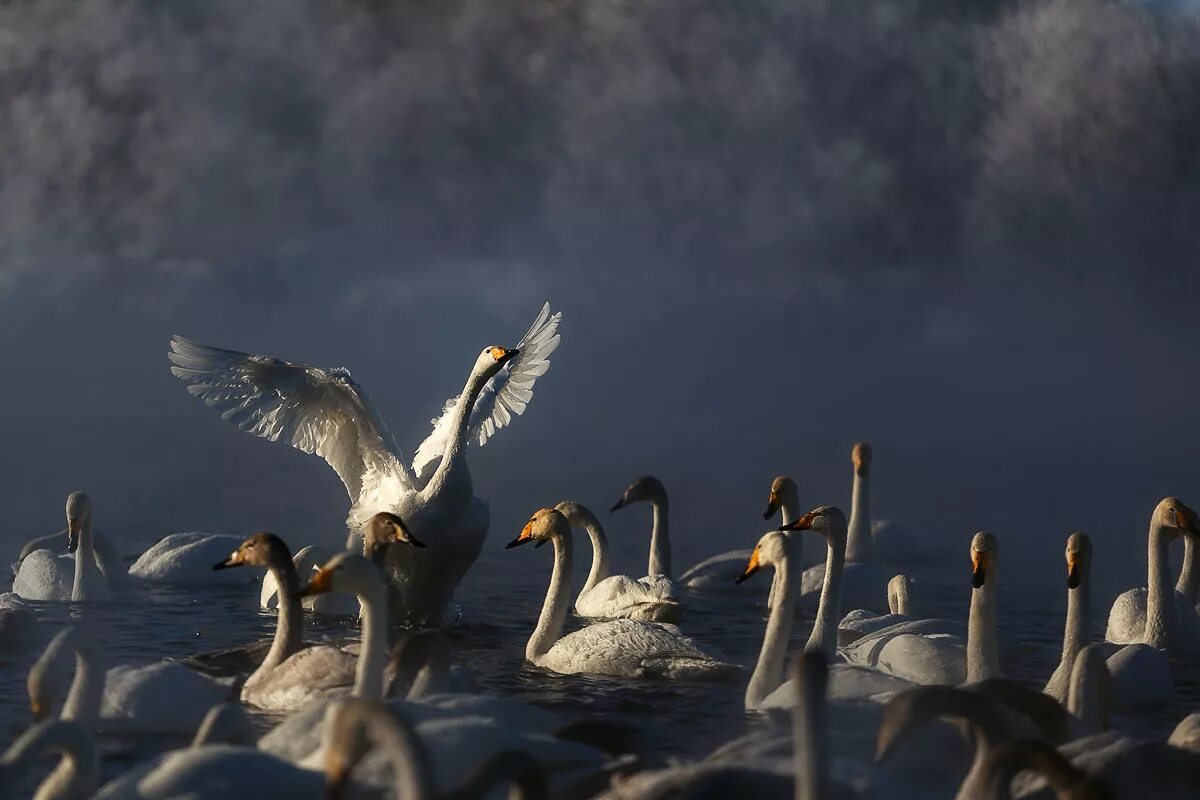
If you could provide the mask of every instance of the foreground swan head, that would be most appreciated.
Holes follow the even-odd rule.
[[[269,567],[287,561],[291,561],[292,555],[287,545],[280,537],[268,532],[259,532],[245,539],[231,555],[213,566],[213,571],[242,566],[252,566]]]
[[[507,363],[520,354],[520,350],[515,348],[509,349],[496,345],[490,345],[482,350],[473,368],[473,373],[485,376],[489,378],[499,372]]]
[[[779,530],[784,531],[810,530],[821,534],[831,540],[844,540],[847,535],[847,522],[844,513],[836,506],[822,506],[808,512],[792,522],[782,526]]]
[[[555,535],[569,538],[571,532],[569,523],[566,517],[555,508],[544,507],[536,511],[527,522],[517,537],[508,543],[505,548],[510,549],[533,541],[535,548],[539,547],[553,539]]]
[[[610,513],[630,505],[636,502],[647,502],[662,501],[667,497],[664,485],[655,476],[643,476],[634,481],[624,492],[621,498],[610,508]]]
[[[360,594],[369,589],[382,589],[382,577],[377,566],[365,557],[353,552],[344,552],[336,555],[315,572],[300,594],[301,597],[336,592]]]
[[[66,503],[66,513],[68,536],[68,551],[74,553],[78,548],[80,534],[84,526],[91,522],[92,512],[92,504],[90,498],[85,492],[75,491],[68,496]]]
[[[402,543],[418,548],[422,548],[426,546],[414,536],[400,517],[392,512],[379,512],[369,519],[364,530],[364,548],[367,556],[375,561],[392,543]]]
[[[856,473],[860,475],[866,474],[869,470],[873,457],[873,452],[871,447],[866,441],[855,443],[852,449],[851,458]]]
[[[1070,591],[1078,588],[1086,575],[1091,562],[1092,550],[1090,539],[1085,533],[1075,532],[1070,535],[1067,541],[1065,553],[1068,573],[1067,585]]]
[[[777,568],[782,567],[796,545],[793,540],[782,532],[777,530],[769,532],[763,536],[753,550],[748,563],[745,569],[735,582],[740,584],[765,567]]]
[[[1154,522],[1159,526],[1169,532],[1168,537],[1172,540],[1182,534],[1200,537],[1200,520],[1197,513],[1176,497],[1165,497],[1156,507],[1153,517]]]
[[[990,573],[994,571],[994,563],[998,550],[998,541],[994,535],[986,531],[980,531],[975,534],[971,543],[972,575],[972,585],[974,589],[981,589],[988,580]]]
[[[763,520],[769,520],[785,505],[789,504],[793,506],[797,505],[799,501],[798,489],[794,480],[787,475],[779,475],[772,481],[767,507],[763,514]]]

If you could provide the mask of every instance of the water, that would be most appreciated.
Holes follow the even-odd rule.
[[[743,683],[677,683],[626,681],[554,675],[524,663],[523,652],[546,590],[552,558],[550,548],[503,551],[504,537],[494,530],[483,555],[460,589],[456,607],[457,623],[449,631],[455,661],[469,665],[484,691],[526,700],[569,717],[614,721],[629,729],[628,745],[650,765],[702,756],[718,745],[765,722],[742,709]],[[238,645],[272,634],[275,615],[257,610],[258,586],[151,586],[134,584],[121,587],[117,602],[89,607],[38,603],[40,646],[66,624],[84,625],[102,644],[108,664],[143,663]],[[1058,661],[1065,608],[1064,569],[1011,563],[1004,566],[999,624],[1029,649],[1008,671],[1009,677],[1040,689]],[[717,648],[732,660],[752,668],[764,631],[764,608],[771,575],[763,573],[726,593],[689,600],[683,629],[701,642]],[[970,571],[964,559],[908,568],[917,580],[914,594],[921,613],[966,620]],[[31,721],[24,678],[39,649],[0,664],[0,742],[5,748]],[[1159,713],[1115,720],[1115,726],[1148,735],[1166,736],[1183,714],[1200,707],[1200,663],[1175,664],[1177,703]],[[157,736],[102,739],[105,780],[186,740]],[[309,617],[309,639],[357,640],[359,631],[346,621]],[[618,540],[612,543],[614,568],[644,569],[644,547]],[[794,627],[793,648],[802,647],[812,619],[802,615]],[[708,554],[677,546],[677,564],[685,566]],[[1108,608],[1103,599],[1095,598],[1094,618],[1103,619]],[[258,713],[255,718],[264,730],[278,717]],[[588,565],[578,564],[577,585]]]

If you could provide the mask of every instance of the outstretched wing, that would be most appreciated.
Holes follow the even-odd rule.
[[[352,501],[358,499],[366,473],[377,472],[398,477],[404,486],[411,488],[412,482],[390,432],[369,405],[365,394],[345,369],[325,369],[269,357],[210,347],[174,335],[170,343],[171,372],[188,384],[188,391],[242,430],[272,441],[283,440],[305,452],[318,454],[330,464],[344,483]]]
[[[550,303],[545,303],[534,322],[516,346],[520,353],[485,385],[474,405],[469,424],[469,439],[476,439],[480,447],[499,430],[523,413],[532,396],[533,387],[538,377],[546,373],[550,367],[549,357],[561,341],[557,329],[562,317],[561,312],[550,314]],[[412,469],[419,484],[425,484],[436,469],[450,433],[450,418],[458,398],[453,396],[445,404],[441,416],[433,421],[433,431],[419,447],[413,461]]]

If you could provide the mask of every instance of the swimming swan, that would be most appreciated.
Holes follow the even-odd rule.
[[[111,598],[109,583],[98,562],[92,525],[92,506],[90,498],[83,492],[74,492],[68,497],[66,507],[69,556],[55,556],[51,551],[39,549],[24,555],[13,583],[13,591],[24,599],[48,601],[101,602]]]
[[[442,616],[460,580],[477,558],[489,526],[488,506],[475,496],[464,449],[470,439],[482,443],[525,411],[536,379],[549,369],[549,357],[558,344],[559,313],[551,315],[547,303],[514,349],[490,345],[478,355],[461,394],[447,402],[429,437],[418,449],[410,471],[385,424],[368,403],[366,396],[345,369],[326,369],[201,345],[176,336],[171,339],[171,372],[186,382],[189,391],[243,430],[272,441],[283,440],[304,451],[322,456],[342,479],[352,503],[346,522],[354,535],[378,511],[396,512],[429,547],[420,553],[410,548],[394,548],[388,553],[389,605],[394,619],[434,620]]]
[[[214,575],[211,569],[213,562],[227,554],[239,545],[243,537],[231,534],[219,534],[204,532],[180,532],[165,535],[140,554],[130,567],[129,575],[140,582],[172,584],[253,583],[255,576],[247,572],[229,572]]]
[[[66,500],[68,527],[52,534],[31,539],[24,545],[12,567],[14,577],[19,574],[20,566],[28,555],[39,550],[48,550],[55,553],[68,542],[71,516],[87,515],[89,524],[92,513],[90,498],[83,492],[72,492]],[[117,583],[124,579],[127,571],[116,548],[109,539],[98,532],[93,531],[92,536],[95,562],[110,583]],[[64,584],[70,586],[73,567],[67,564]]]
[[[667,575],[652,574],[636,579],[623,575],[610,575],[607,538],[601,525],[592,512],[574,501],[563,501],[554,506],[572,526],[583,527],[591,540],[593,553],[589,574],[575,601],[575,611],[579,616],[601,620],[626,618],[650,622],[679,622],[682,616],[683,607],[673,582]]]
[[[560,512],[552,508],[543,508],[536,511],[517,537],[505,546],[510,549],[532,541],[537,547],[550,541],[554,547],[554,566],[551,581],[537,625],[526,646],[526,659],[538,666],[563,674],[589,674],[636,678],[704,679],[725,678],[739,672],[736,666],[722,661],[720,656],[699,646],[673,626],[622,619],[597,623],[562,637],[569,603],[572,562],[571,526]]]
[[[913,621],[915,617],[911,596],[911,580],[906,574],[897,574],[887,584],[887,595],[888,613],[881,614],[865,609],[856,609],[849,612],[843,617],[838,627],[839,644],[845,645],[857,640],[864,636],[884,629],[896,624]]]
[[[41,782],[33,796],[33,800],[84,800],[91,796],[99,782],[100,772],[99,756],[90,732],[79,723],[67,720],[48,720],[34,725],[24,732],[0,758],[0,798],[16,797],[25,777],[46,753],[58,752],[61,756],[58,766]]]

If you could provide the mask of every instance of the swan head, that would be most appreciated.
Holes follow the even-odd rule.
[[[1091,558],[1091,546],[1090,539],[1085,533],[1075,532],[1068,537],[1065,553],[1068,573],[1068,588],[1073,590],[1080,586],[1086,574]]]
[[[844,512],[836,506],[821,506],[810,511],[788,524],[782,526],[777,530],[784,531],[798,531],[809,530],[819,533],[832,540],[845,539],[847,535],[847,522]]]
[[[411,532],[402,519],[396,514],[389,512],[379,512],[370,518],[364,527],[364,548],[368,553],[375,554],[378,550],[394,543],[401,543],[420,548],[426,547]]]
[[[490,377],[499,372],[503,367],[520,353],[519,349],[510,349],[495,345],[491,345],[482,349],[474,367],[474,373]]]
[[[273,533],[259,532],[245,539],[227,558],[213,566],[214,571],[241,566],[249,566],[268,567],[292,560],[292,554],[284,541]]]
[[[742,574],[736,579],[735,583],[740,584],[765,567],[777,568],[782,565],[794,547],[794,543],[783,533],[779,531],[770,531],[761,537],[752,552],[746,567]]]
[[[637,502],[646,501],[665,500],[667,494],[664,486],[655,476],[643,476],[634,481],[625,491],[619,501],[610,509],[610,513]]]
[[[522,529],[519,535],[505,546],[507,550],[531,542],[538,548],[556,536],[569,537],[570,533],[570,525],[566,517],[555,508],[546,507],[536,511]]]
[[[75,491],[68,496],[66,503],[66,513],[68,536],[68,552],[76,552],[78,546],[80,533],[85,524],[90,521],[92,514],[92,504],[90,498],[85,492]]]
[[[763,514],[763,520],[769,520],[779,511],[784,504],[788,504],[794,507],[798,504],[798,489],[794,480],[787,475],[779,475],[772,481],[767,507]]]
[[[571,526],[582,526],[591,525],[599,527],[599,523],[592,511],[576,501],[564,500],[555,505],[554,509],[563,515]]]
[[[992,533],[985,531],[975,533],[971,543],[972,577],[972,585],[974,589],[980,589],[985,585],[990,572],[994,570],[995,560],[998,556],[998,541]]]
[[[1166,497],[1157,506],[1154,513],[1154,521],[1160,526],[1170,531],[1172,539],[1181,533],[1200,538],[1200,522],[1195,511],[1190,508],[1177,497]]]
[[[71,678],[71,656],[78,654],[96,664],[100,657],[99,649],[94,639],[78,627],[68,626],[54,636],[41,655],[30,669],[27,678],[27,690],[32,714],[37,721],[47,719],[59,711],[60,702],[68,695]]]
[[[868,474],[873,457],[873,451],[869,443],[861,441],[854,445],[852,449],[851,458],[856,474],[861,475]]]
[[[331,593],[358,594],[360,589],[377,585],[382,586],[382,578],[378,567],[363,555],[349,551],[337,554],[313,574],[308,583],[300,592],[300,597]]]

